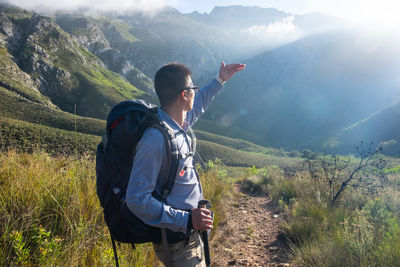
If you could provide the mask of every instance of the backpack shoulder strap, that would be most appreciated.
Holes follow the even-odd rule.
[[[161,201],[165,202],[167,197],[170,193],[174,184],[176,175],[179,165],[179,152],[177,144],[175,135],[173,131],[167,123],[160,121],[160,124],[155,124],[153,127],[160,130],[161,133],[163,134],[166,146],[167,162],[167,168],[164,170],[160,170],[163,177],[167,176],[167,181],[163,187],[161,194]],[[161,228],[162,241],[164,252],[166,259],[166,267],[172,267],[171,254],[169,248],[166,230],[166,228]]]
[[[194,157],[196,161],[196,163],[199,163],[202,169],[205,170],[206,168],[206,166],[200,155],[196,149],[197,147],[197,140],[193,130],[190,126],[188,129],[189,134],[190,133],[192,140],[192,149],[191,153]]]
[[[176,174],[178,170],[179,164],[179,151],[174,132],[166,122],[160,121],[160,123],[157,123],[152,126],[160,131],[163,135],[166,146],[167,165],[166,163],[167,168],[160,171],[162,177],[167,177],[167,181],[164,185],[162,189],[160,197],[162,202],[164,202],[171,191],[175,181]]]

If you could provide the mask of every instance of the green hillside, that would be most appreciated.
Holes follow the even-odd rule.
[[[236,138],[250,141],[251,142],[259,144],[267,143],[254,134],[239,127],[232,125],[223,125],[221,122],[201,117],[194,127],[196,129],[207,132],[210,132],[217,135],[220,135],[232,138]],[[212,105],[209,109],[213,109]],[[216,107],[217,109],[220,107]]]
[[[100,136],[64,130],[33,123],[26,122],[18,120],[0,117],[0,150],[15,149],[22,152],[31,152],[37,150],[43,150],[49,153],[56,154],[86,154],[95,155],[97,144],[102,140]],[[295,167],[299,164],[299,160],[257,153],[245,152],[215,143],[207,141],[199,140],[198,149],[204,160],[213,160],[217,158],[221,159],[224,164],[228,166],[252,166],[261,167],[273,164],[281,167],[285,169],[291,169]]]
[[[0,117],[0,150],[4,150],[15,149],[21,152],[32,152],[36,150],[40,150],[55,154],[63,154],[68,155],[77,153],[82,154],[90,154],[94,155],[96,146],[100,142],[101,138],[97,136],[73,132],[59,129],[37,124],[11,119]]]
[[[104,63],[97,57],[89,52],[59,26],[50,18],[1,5],[0,10],[1,15],[0,20],[3,26],[0,37],[7,45],[0,48],[1,60],[5,67],[0,68],[0,76],[3,87],[17,92],[31,100],[44,102],[49,99],[53,104],[65,111],[73,113],[76,104],[77,114],[104,119],[111,107],[116,103],[128,98],[135,98],[152,99],[149,95],[138,89],[131,84],[119,74],[105,69]]]
[[[0,86],[8,90],[13,92],[26,99],[34,102],[41,103],[47,105],[51,105],[50,99],[40,93],[33,79],[19,68],[17,64],[12,60],[13,58],[11,54],[7,50],[4,44],[0,44]]]
[[[207,141],[199,140],[198,150],[203,159],[208,160],[213,160],[217,158],[221,159],[224,164],[228,166],[236,166],[249,167],[254,166],[258,168],[273,165],[279,166],[281,168],[287,170],[293,170],[301,164],[301,160],[297,158],[290,158],[282,156],[278,156],[262,154],[258,153],[247,152],[234,149],[214,143]]]
[[[5,117],[43,125],[55,128],[89,134],[101,136],[104,134],[105,124],[104,120],[90,118],[78,116],[60,110],[45,106],[35,102],[29,101],[14,93],[0,87],[0,112],[4,118]],[[198,130],[196,130],[196,136],[198,139],[218,144],[223,147],[250,152],[280,156],[286,155],[283,151],[271,148],[267,148],[239,139],[235,139],[222,136]]]
[[[62,111],[62,110],[47,106],[25,99],[18,94],[12,92],[0,86],[0,113],[2,117],[14,119],[61,129],[89,134],[98,135],[100,136],[104,134],[105,125],[105,121],[91,118],[74,115],[70,113]]]
[[[400,116],[400,101],[396,101],[396,102],[372,114],[364,119],[345,128],[327,142],[327,146],[334,151],[343,151],[345,147],[355,146],[361,140],[367,143],[373,142],[373,143],[382,145],[384,154],[399,156],[400,150],[400,128],[399,124]]]
[[[60,12],[55,15],[55,20],[63,30],[67,32],[76,38],[80,44],[102,60],[107,69],[120,74],[128,80],[133,85],[142,91],[154,95],[154,90],[152,80],[136,67],[136,60],[127,60],[127,56],[132,53],[132,48],[135,42],[142,41],[132,34],[133,28],[131,25],[117,19],[113,19],[102,16],[89,17],[82,14]]]
[[[257,153],[273,155],[278,156],[285,156],[289,154],[293,155],[297,153],[288,153],[282,150],[280,150],[270,147],[266,147],[260,146],[245,140],[240,139],[236,139],[203,131],[197,130],[195,132],[198,139],[215,143],[234,149],[249,152],[253,152]]]

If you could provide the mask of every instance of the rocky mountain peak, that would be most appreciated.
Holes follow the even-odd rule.
[[[187,15],[195,20],[199,21],[206,24],[233,30],[238,30],[245,29],[252,26],[257,25],[268,25],[273,22],[281,20],[290,15],[286,13],[278,10],[274,8],[263,8],[256,6],[248,6],[235,5],[226,7],[222,6],[216,6],[208,15],[207,13],[201,14],[193,12],[193,13]]]

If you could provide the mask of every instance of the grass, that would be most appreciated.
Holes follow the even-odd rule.
[[[396,171],[400,165],[399,158],[386,158],[390,167],[385,171],[388,175],[383,184],[380,176],[373,169],[361,175],[368,177],[368,187],[356,186],[346,188],[339,202],[332,205],[329,198],[324,193],[327,189],[307,172],[299,170],[290,177],[285,177],[283,172],[277,167],[260,168],[248,168],[247,178],[242,181],[243,185],[248,191],[266,194],[273,200],[277,207],[277,211],[283,213],[285,220],[280,227],[281,234],[285,237],[291,249],[293,261],[300,266],[400,266],[400,251],[399,247],[400,235],[400,195],[399,178]],[[376,187],[372,191],[370,187]]]
[[[21,121],[17,120],[0,117],[0,150],[6,151],[10,149],[16,149],[21,152],[33,152],[39,148],[42,150],[52,154],[64,154],[66,155],[81,154],[79,155],[88,154],[94,155],[97,144],[99,143],[101,138],[99,136],[77,133],[45,126]]]
[[[60,157],[52,157],[42,152],[36,152],[32,154],[19,154],[11,151],[0,155],[0,167],[1,197],[0,204],[1,222],[0,261],[7,265],[42,265],[97,266],[112,265],[113,259],[109,238],[95,190],[95,184],[94,161],[88,158]],[[154,259],[149,244],[140,246],[135,252],[128,246],[119,246],[123,266],[150,266]]]
[[[200,170],[200,177],[204,194],[204,198],[210,201],[212,205],[212,209],[214,212],[214,232],[216,232],[219,224],[224,222],[226,217],[225,215],[228,208],[226,204],[228,199],[232,197],[233,188],[233,184],[232,179],[228,176],[225,168],[219,160],[214,161],[207,161],[207,170]]]
[[[280,167],[285,170],[292,170],[297,168],[301,163],[300,159],[296,158],[291,158],[251,152],[242,151],[228,147],[215,143],[207,141],[199,140],[198,145],[198,150],[200,154],[204,159],[209,160],[213,160],[217,158],[221,159],[224,164],[228,166],[248,167],[253,165],[258,168],[261,168],[265,166],[276,165]]]
[[[43,105],[35,102],[29,101],[17,94],[11,92],[4,88],[0,87],[0,112],[2,117],[24,121],[70,131],[75,131],[75,126],[74,122],[76,118],[76,132],[102,136],[105,131],[105,121],[102,120],[79,116],[48,106]]]
[[[287,152],[275,148],[269,147],[265,147],[251,143],[251,142],[240,139],[237,139],[219,135],[213,134],[213,133],[196,130],[196,137],[202,140],[211,142],[219,144],[228,147],[238,150],[257,153],[272,155],[277,156],[288,156]]]
[[[131,31],[133,27],[130,25],[121,21],[114,21],[110,23],[118,30],[118,31],[125,40],[131,43],[133,43],[141,40],[138,39],[138,38],[133,35],[132,35]]]
[[[215,121],[209,120],[203,118],[199,120],[196,124],[195,129],[197,130],[209,132],[219,135],[227,136],[231,138],[239,138],[245,140],[249,140],[257,144],[265,144],[265,141],[253,135],[247,131],[244,130],[234,126],[225,126],[220,123]]]
[[[57,154],[95,154],[97,145],[100,141],[100,135],[104,129],[104,121],[76,116],[64,112],[51,110],[39,105],[32,105],[21,101],[20,109],[15,110],[10,116],[20,119],[32,120],[28,122],[15,119],[0,117],[0,148],[4,150],[11,149],[15,149],[22,152],[33,152],[36,148],[40,148],[48,153]],[[253,165],[260,167],[271,165],[276,165],[286,170],[290,170],[295,168],[299,165],[300,159],[275,156],[258,153],[247,152],[241,151],[211,142],[199,140],[198,150],[205,161],[219,159],[224,165],[229,166],[233,176],[240,176],[241,174],[234,174],[236,166],[236,172],[240,172],[240,167],[248,167]],[[73,131],[75,118],[77,118],[77,132]],[[3,95],[7,97],[13,97],[6,94]],[[88,135],[84,132],[93,133]],[[37,121],[39,115],[41,119]],[[7,98],[0,99],[5,101]],[[9,110],[4,113],[8,114]],[[59,127],[64,129],[54,128]]]
[[[103,219],[103,214],[96,195],[95,186],[95,163],[92,157],[58,156],[51,156],[44,152],[37,151],[32,154],[10,152],[0,154],[0,261],[7,266],[23,265],[28,266],[39,265],[62,266],[108,266],[113,265],[113,254],[109,234]],[[230,193],[230,183],[220,167],[209,163],[209,170],[201,173],[205,195],[212,202],[215,215],[215,227],[224,220],[223,201]],[[121,266],[154,266],[157,261],[152,250],[151,244],[138,245],[135,251],[127,244],[120,244],[118,248]]]

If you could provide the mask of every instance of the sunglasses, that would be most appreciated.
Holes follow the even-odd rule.
[[[190,90],[191,89],[195,91],[196,94],[199,89],[199,87],[197,86],[190,86],[192,87],[187,87],[181,90],[181,92],[186,90]]]

